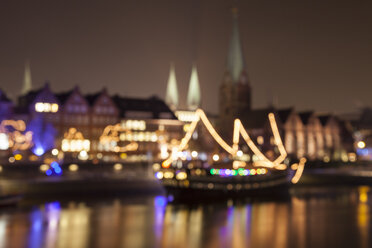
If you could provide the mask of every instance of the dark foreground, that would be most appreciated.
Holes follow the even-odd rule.
[[[163,196],[91,196],[87,197],[77,196],[49,196],[43,199],[32,197],[25,197],[17,207],[0,208],[0,247],[64,247],[68,248],[91,247],[190,247],[194,248],[205,247],[372,247],[371,188],[364,186],[350,186],[346,187],[332,186],[307,186],[292,188],[288,197],[275,199],[262,199],[252,198],[229,200],[216,203],[198,203],[182,204],[170,202]]]

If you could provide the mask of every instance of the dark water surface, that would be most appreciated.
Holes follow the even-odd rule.
[[[91,247],[188,247],[192,248],[205,247],[309,247],[372,247],[371,234],[371,202],[370,187],[363,187],[312,187],[292,189],[290,199],[276,200],[234,200],[212,204],[181,204],[169,203],[164,196],[128,198],[69,199],[57,200],[39,200],[31,202],[23,202],[16,208],[0,208],[0,247],[64,247],[68,248]]]

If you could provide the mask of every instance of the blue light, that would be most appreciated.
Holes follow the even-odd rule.
[[[52,170],[50,169],[49,168],[46,172],[47,177],[48,176],[52,175]]]
[[[174,196],[172,195],[168,195],[168,199],[167,197],[168,202],[173,202],[174,198]]]
[[[54,160],[51,164],[51,167],[55,169],[55,168],[59,168],[59,164],[55,161]]]
[[[167,198],[163,196],[156,196],[154,200],[154,202],[155,206],[160,207],[165,207],[167,204]]]
[[[57,211],[61,209],[60,203],[56,201],[57,202],[46,203],[45,206],[46,211]]]
[[[55,173],[57,174],[61,174],[62,173],[62,169],[59,167],[55,168],[54,169]]]
[[[42,147],[38,147],[33,150],[33,151],[35,155],[39,156],[43,155],[45,151],[44,150]]]
[[[30,217],[31,225],[31,229],[29,234],[28,245],[30,247],[40,247],[42,246],[43,238],[43,215],[39,209],[37,209],[32,212]]]

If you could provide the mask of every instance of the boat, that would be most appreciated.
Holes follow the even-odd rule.
[[[210,164],[200,161],[185,162],[187,161],[177,161],[167,168],[160,168],[155,172],[155,176],[162,184],[165,188],[168,194],[178,198],[226,198],[245,196],[259,196],[282,195],[287,193],[288,186],[294,183],[292,181],[297,171],[288,166],[281,168],[283,169],[262,167],[256,167],[253,163],[239,168],[233,166],[233,161],[230,163],[214,164]]]
[[[196,114],[199,118],[190,124],[184,136],[172,150],[172,154],[158,166],[155,167],[155,177],[160,180],[169,193],[184,197],[189,196],[194,197],[198,195],[215,196],[220,197],[225,195],[229,196],[246,194],[257,195],[263,195],[266,193],[272,193],[276,190],[298,182],[302,174],[307,159],[301,158],[297,163],[290,160],[284,147],[276,121],[274,113],[269,113],[268,117],[273,135],[273,139],[279,153],[276,158],[270,158],[261,151],[251,138],[240,119],[235,119],[234,124],[232,145],[228,144],[218,133],[209,120],[203,110],[197,109]],[[201,121],[210,134],[223,151],[219,154],[209,155],[212,159],[203,161],[195,159],[186,159],[192,157],[193,152],[187,151],[188,144],[195,130],[197,125]],[[241,138],[249,148],[251,152],[251,156],[238,149],[242,143]],[[253,159],[241,160],[245,156]],[[190,154],[184,156],[185,152]],[[195,150],[194,154],[199,154]]]

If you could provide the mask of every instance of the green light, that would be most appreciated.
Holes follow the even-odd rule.
[[[213,167],[211,170],[210,168],[210,173],[211,175],[215,175],[216,173],[216,171]]]
[[[238,174],[237,170],[232,170],[232,175],[235,176]]]

